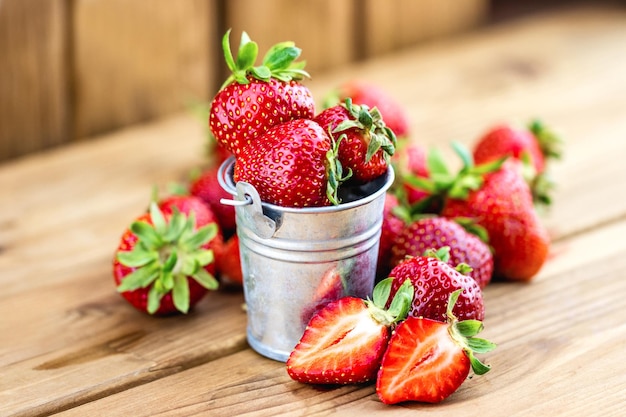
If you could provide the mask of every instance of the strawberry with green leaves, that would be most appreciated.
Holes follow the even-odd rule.
[[[480,320],[484,318],[485,311],[482,291],[476,281],[467,274],[471,269],[465,264],[459,264],[454,268],[448,264],[450,247],[445,246],[436,251],[427,251],[426,255],[406,258],[394,267],[389,274],[392,279],[391,294],[392,298],[405,281],[410,281],[415,289],[414,298],[408,316],[429,318],[434,320],[445,321],[448,298],[451,293],[458,289],[462,290],[459,301],[454,308],[455,314],[462,319],[471,319]]]
[[[469,265],[472,270],[468,273],[478,284],[482,289],[491,281],[493,270],[493,256],[489,247],[484,241],[488,238],[485,230],[475,224],[469,219],[452,219],[433,215],[420,217],[412,222],[397,236],[391,250],[391,265],[395,266],[408,256],[419,256],[429,249],[437,250],[446,246],[450,248],[447,262],[453,267],[463,263]],[[478,235],[472,233],[467,229],[477,231]]]
[[[291,353],[286,363],[288,373],[291,378],[299,382],[315,384],[347,384],[367,382],[375,378],[378,372],[383,355],[387,348],[392,326],[405,318],[413,295],[413,289],[408,282],[399,290],[393,300],[389,301],[390,289],[390,280],[383,280],[374,288],[372,300],[365,300],[355,297],[343,297],[326,305],[311,318],[300,340]],[[387,310],[383,307],[389,302],[390,306]]]
[[[262,201],[284,207],[317,207],[339,204],[337,193],[339,185],[344,179],[341,166],[337,159],[337,145],[315,121],[304,119],[296,119],[273,127],[255,142],[242,150],[235,163],[234,180],[247,182],[256,188]]]
[[[529,281],[537,274],[547,259],[550,245],[550,238],[535,209],[530,188],[522,176],[520,162],[515,160],[508,160],[497,171],[489,173],[485,176],[481,186],[467,192],[465,196],[447,199],[441,213],[443,216],[472,218],[487,231],[490,244],[494,251],[494,274],[505,279],[516,281]]]
[[[474,354],[491,352],[496,347],[494,343],[475,336],[484,328],[479,320],[458,320],[452,311],[462,290],[457,290],[449,295],[444,322],[421,317],[409,317],[396,328],[389,342],[389,346],[383,357],[376,383],[376,392],[381,401],[386,404],[394,404],[409,401],[432,403],[439,403],[456,391],[467,378],[471,369],[475,375],[482,375],[489,371],[490,367],[482,363]]]
[[[379,86],[364,80],[349,80],[341,85],[327,97],[325,101],[326,107],[331,107],[350,98],[354,104],[367,105],[370,109],[377,108],[383,117],[387,125],[394,133],[399,138],[405,138],[409,136],[410,130],[407,113],[400,103],[385,90]]]
[[[534,120],[526,127],[520,127],[508,124],[500,124],[492,127],[478,139],[473,148],[473,156],[476,164],[488,162],[508,155],[525,163],[525,178],[529,183],[533,192],[533,197],[536,202],[546,204],[550,203],[549,191],[554,185],[548,175],[546,168],[549,160],[560,158],[562,141],[557,135],[538,120]]]
[[[353,180],[362,183],[370,181],[386,173],[390,158],[394,154],[396,141],[395,134],[385,124],[379,111],[375,108],[371,109],[365,105],[356,105],[348,98],[345,102],[326,109],[313,118],[322,128],[339,141],[339,160],[346,171],[351,170]]]
[[[462,161],[462,166],[457,173],[449,170],[440,153],[434,149],[429,156],[429,178],[418,178],[416,184],[430,193],[437,199],[441,209],[438,214],[450,218],[470,218],[486,230],[494,258],[494,276],[516,281],[529,281],[538,273],[547,258],[550,242],[550,238],[536,211],[531,190],[523,175],[522,161],[506,156],[481,164],[475,164],[471,153],[462,145],[453,142],[454,149]]]
[[[208,208],[194,198],[177,197],[169,200],[160,206],[155,203],[151,204],[149,212],[138,217],[122,235],[113,263],[113,275],[119,293],[134,307],[143,312],[159,315],[166,315],[179,312],[186,313],[210,290],[217,289],[218,283],[212,274],[214,270],[214,256],[210,246],[218,235],[218,228]]]
[[[295,62],[302,51],[291,42],[282,42],[272,46],[263,59],[261,65],[255,66],[259,47],[243,31],[237,57],[233,58],[229,44],[230,30],[223,37],[222,44],[227,66],[232,72],[212,101],[209,116],[209,126],[218,143],[236,156],[240,155],[241,149],[261,135],[273,126],[293,119],[313,117],[315,103],[310,91],[298,81],[309,75],[304,70],[304,62]]]

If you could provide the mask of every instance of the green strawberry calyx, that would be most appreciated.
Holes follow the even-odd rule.
[[[285,82],[311,77],[304,69],[306,61],[295,62],[301,53],[301,49],[295,46],[295,42],[289,41],[281,42],[274,45],[268,50],[263,59],[261,65],[255,66],[258,54],[258,44],[250,39],[246,31],[242,32],[240,43],[236,57],[233,56],[230,46],[230,28],[222,38],[222,47],[226,64],[232,73],[226,80],[221,88],[235,82],[248,85],[250,77],[266,82],[273,78]]]
[[[496,344],[485,339],[474,337],[484,329],[482,321],[471,319],[460,321],[453,315],[453,309],[457,302],[462,290],[458,289],[450,294],[448,302],[446,315],[449,326],[448,331],[453,340],[461,347],[469,359],[473,372],[478,375],[484,374],[490,370],[490,366],[486,365],[475,356],[475,353],[486,353],[496,349]]]
[[[410,280],[404,281],[394,296],[388,308],[385,308],[390,296],[393,278],[389,277],[380,281],[375,287],[372,294],[372,299],[365,300],[369,312],[374,320],[388,327],[403,321],[407,316],[412,304],[414,293],[414,287]]]
[[[326,194],[331,204],[336,205],[340,204],[341,202],[338,195],[339,188],[343,182],[347,181],[352,175],[352,171],[350,168],[344,176],[343,167],[338,157],[339,149],[339,143],[345,138],[345,134],[341,135],[336,141],[329,128],[328,135],[330,139],[331,145],[325,156],[326,160],[326,167],[327,179]]]
[[[379,110],[375,107],[370,109],[367,105],[361,104],[362,105],[353,104],[351,98],[346,98],[345,102],[341,104],[347,109],[351,117],[349,120],[345,120],[336,126],[332,133],[340,133],[354,128],[362,132],[365,137],[369,140],[365,159],[365,163],[369,162],[375,153],[382,149],[385,160],[389,162],[390,158],[395,152],[397,141],[395,133],[389,128],[386,125]]]
[[[175,308],[186,314],[189,309],[189,286],[187,278],[193,279],[208,290],[216,290],[219,282],[204,268],[214,261],[214,252],[203,247],[217,235],[217,227],[215,222],[196,229],[194,212],[188,216],[175,209],[168,221],[156,203],[152,202],[150,206],[150,216],[153,224],[143,221],[134,221],[129,229],[139,238],[131,251],[121,251],[117,253],[117,259],[121,264],[136,269],[126,276],[117,288],[118,293],[149,287],[147,309],[148,313],[153,314],[158,310],[163,296],[171,292]]]
[[[440,262],[448,263],[450,259],[450,252],[451,248],[448,246],[444,246],[439,248],[429,248],[424,251],[422,256],[427,257],[438,259]],[[472,267],[465,263],[460,263],[455,266],[455,270],[460,273],[464,275],[468,275],[473,271]]]

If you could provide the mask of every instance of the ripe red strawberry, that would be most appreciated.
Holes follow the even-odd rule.
[[[189,189],[190,194],[202,199],[210,208],[217,218],[217,221],[224,236],[230,236],[234,233],[236,228],[235,213],[234,207],[220,203],[220,199],[224,198],[229,199],[233,197],[221,187],[218,181],[217,176],[218,167],[211,167],[202,172],[191,183]]]
[[[457,289],[461,289],[462,293],[459,298],[459,303],[455,305],[454,310],[456,316],[462,319],[469,319],[482,320],[484,316],[484,305],[482,292],[476,281],[471,277],[460,272],[466,270],[462,263],[458,270],[448,265],[445,259],[445,253],[450,250],[447,246],[439,250],[437,255],[445,260],[429,256],[420,256],[406,258],[393,268],[389,275],[393,279],[390,296],[394,296],[402,284],[407,280],[411,281],[415,290],[412,306],[408,316],[420,316],[440,321],[445,321],[447,304],[449,295]]]
[[[404,142],[397,147],[392,159],[396,175],[396,181],[402,184],[403,189],[402,191],[405,195],[405,199],[408,204],[413,204],[429,195],[423,190],[412,186],[406,179],[413,176],[422,177],[428,177],[427,157],[426,150],[416,143]]]
[[[244,148],[236,161],[234,171],[234,180],[247,182],[255,187],[262,201],[284,207],[313,207],[337,204],[337,188],[341,178],[341,167],[336,160],[336,150],[326,132],[314,121],[303,119],[297,119],[274,127],[252,144]]]
[[[210,246],[217,235],[218,229],[205,205],[195,199],[172,198],[167,200],[161,209],[156,203],[152,203],[149,212],[137,218],[123,234],[113,262],[113,273],[118,292],[137,309],[151,314],[164,315],[179,312],[185,313],[203,297],[207,291],[217,289],[217,282],[212,275],[214,268],[213,262],[214,258]]]
[[[439,403],[456,391],[468,377],[471,368],[476,375],[483,375],[491,369],[475,357],[473,353],[485,353],[495,349],[496,345],[484,339],[474,337],[483,329],[482,322],[474,320],[458,321],[451,311],[461,290],[457,290],[450,295],[446,313],[446,321],[442,322],[422,317],[409,317],[396,328],[389,342],[389,346],[383,357],[376,384],[376,391],[381,401],[386,404],[394,404],[407,401],[416,401],[430,403]]]
[[[390,193],[386,193],[383,211],[383,222],[382,222],[377,261],[377,270],[376,274],[377,280],[381,280],[387,277],[392,265],[391,263],[392,247],[405,226],[405,222],[394,214],[394,209],[398,207],[399,203],[397,197]]]
[[[477,236],[467,231],[462,225],[451,219],[438,216],[428,216],[414,221],[399,234],[391,250],[391,265],[395,266],[408,256],[422,256],[426,250],[431,249],[437,250],[445,246],[450,246],[448,264],[453,267],[463,263],[469,265],[473,270],[467,274],[474,278],[482,290],[491,280],[493,271],[493,257],[488,245]]]
[[[366,105],[371,109],[376,108],[379,110],[383,117],[387,126],[393,131],[398,138],[409,137],[409,126],[407,113],[400,103],[386,91],[380,87],[364,80],[350,80],[339,87],[327,101],[327,108],[339,102],[343,102],[350,97],[355,104]]]
[[[394,133],[385,124],[379,112],[375,109],[370,109],[365,105],[355,105],[348,98],[344,104],[339,104],[324,110],[313,119],[326,131],[330,133],[339,143],[338,159],[346,171],[351,170],[354,181],[361,182],[368,182],[386,173],[390,158],[394,153],[396,139]]]
[[[498,171],[487,174],[481,187],[468,193],[465,198],[448,198],[442,210],[442,215],[448,217],[466,217],[474,219],[477,223],[486,229],[489,236],[489,242],[494,251],[494,271],[495,275],[511,280],[527,281],[533,278],[543,266],[549,251],[549,237],[534,208],[530,189],[520,173],[519,161],[509,160]]]
[[[392,301],[389,309],[385,311],[384,306],[388,302],[389,290],[389,280],[384,280],[375,287],[372,301],[353,297],[344,297],[328,304],[316,313],[309,322],[301,339],[289,356],[286,364],[288,373],[291,378],[300,382],[316,384],[343,384],[360,383],[375,379],[390,336],[390,327],[405,317],[412,295],[412,288],[408,283],[398,292],[399,296]]]
[[[241,259],[238,236],[234,234],[222,244],[216,252],[216,257],[217,273],[221,281],[231,283],[240,286],[243,284],[243,276],[241,264]]]
[[[531,169],[525,173],[525,177],[531,186],[534,198],[537,202],[546,203],[551,202],[548,193],[553,185],[546,172],[546,162],[552,158],[560,158],[561,152],[560,147],[562,142],[560,138],[538,121],[534,121],[526,128],[504,124],[497,125],[488,130],[477,142],[474,146],[473,155],[475,163],[480,164],[507,156],[526,162]]]
[[[240,154],[242,148],[275,125],[297,118],[312,118],[314,114],[314,100],[309,89],[297,81],[309,75],[303,70],[304,62],[294,63],[302,51],[291,42],[283,42],[273,46],[265,56],[260,66],[255,66],[259,46],[243,32],[237,58],[233,57],[229,47],[229,30],[225,35],[222,42],[226,63],[232,73],[212,101],[209,117],[209,126],[218,143],[236,156]]]

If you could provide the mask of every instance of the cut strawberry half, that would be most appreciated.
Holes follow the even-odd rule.
[[[408,281],[394,297],[389,309],[384,308],[390,293],[391,283],[387,278],[377,285],[374,291],[372,300],[365,300],[354,297],[344,297],[328,304],[312,317],[300,341],[287,360],[287,372],[292,379],[305,383],[320,384],[346,384],[366,382],[375,378],[389,339],[391,326],[406,317],[413,295],[413,285]]]
[[[458,321],[452,312],[461,290],[457,290],[450,295],[447,312],[447,323],[420,317],[409,317],[397,327],[390,339],[388,348],[384,355],[377,379],[376,390],[381,402],[388,404],[393,404],[406,401],[417,401],[431,403],[440,402],[456,391],[468,376],[471,368],[476,375],[485,374],[490,368],[482,363],[474,354],[489,352],[495,348],[495,344],[486,340],[475,337],[483,328],[482,323],[476,320]]]

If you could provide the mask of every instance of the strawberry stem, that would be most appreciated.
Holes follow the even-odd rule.
[[[226,64],[232,73],[222,85],[220,90],[233,82],[246,85],[250,82],[249,77],[266,82],[273,78],[285,82],[311,77],[304,69],[305,61],[295,62],[301,53],[301,49],[297,47],[290,41],[277,43],[270,48],[265,55],[261,65],[255,66],[258,55],[258,44],[250,39],[246,31],[242,32],[241,39],[236,58],[233,56],[230,45],[230,35],[231,29],[228,29],[222,39],[222,47]]]
[[[486,353],[496,349],[496,344],[485,339],[475,337],[483,328],[482,322],[478,320],[466,320],[459,322],[453,313],[453,309],[457,302],[462,290],[458,289],[450,294],[446,311],[447,321],[449,325],[448,331],[453,340],[460,346],[468,357],[473,371],[477,375],[482,375],[489,371],[491,368],[480,361],[474,354],[477,353]]]

